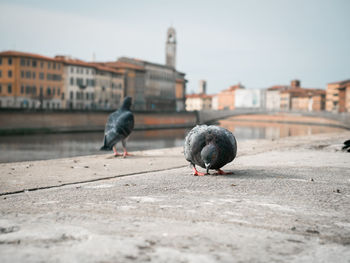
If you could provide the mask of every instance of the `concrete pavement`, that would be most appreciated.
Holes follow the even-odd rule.
[[[350,137],[350,132],[339,133],[286,138],[273,141],[261,140],[238,142],[238,158],[223,169],[233,171],[234,175],[194,177],[183,156],[181,148],[136,152],[134,157],[124,159],[103,155],[20,163],[0,164],[0,262],[199,262],[350,262],[350,154],[339,151],[341,143]]]

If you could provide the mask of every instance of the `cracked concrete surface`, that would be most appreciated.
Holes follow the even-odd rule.
[[[214,262],[350,262],[350,154],[339,151],[341,143],[350,137],[350,132],[286,138],[273,141],[257,140],[238,143],[238,158],[224,168],[235,174],[223,176],[214,175],[195,177],[184,159],[181,148],[136,152],[136,156],[128,159],[114,158],[106,155],[33,162],[1,164],[0,189],[0,262]]]

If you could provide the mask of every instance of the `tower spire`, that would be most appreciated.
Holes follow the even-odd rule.
[[[176,67],[176,32],[174,28],[172,27],[170,27],[167,32],[166,51],[166,65],[170,66],[174,68]]]

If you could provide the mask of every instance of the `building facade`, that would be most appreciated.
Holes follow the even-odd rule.
[[[265,108],[266,96],[266,91],[262,89],[237,89],[235,95],[235,108],[254,108],[256,109],[261,108]]]
[[[65,108],[64,100],[66,95],[65,93],[63,65],[61,62],[51,58],[35,54],[13,51],[0,52],[0,107],[15,108],[51,109],[60,109]]]
[[[66,91],[66,96],[64,101],[66,109],[79,109],[77,110],[95,109],[96,107],[94,100],[95,100],[95,82],[96,70],[89,63],[66,56],[55,56],[56,60],[61,61],[64,66],[64,84]]]
[[[290,87],[288,86],[272,86],[266,90],[266,109],[271,111],[280,110],[281,104],[281,91],[287,90]]]
[[[186,110],[189,111],[193,111],[198,110],[196,111],[204,110],[208,110],[212,109],[212,97],[211,95],[203,94],[191,94],[186,96]]]
[[[244,89],[244,85],[243,87],[239,82],[239,84],[229,87],[229,88],[218,93],[218,109],[221,110],[234,110],[235,108],[235,94],[237,90]]]
[[[350,112],[350,80],[345,80],[343,81],[335,82],[327,84],[326,97],[326,110],[330,112]]]
[[[186,109],[186,85],[187,81],[185,78],[185,74],[180,72],[177,72],[176,75],[177,75],[176,79],[175,88],[176,106],[176,111],[185,111]]]

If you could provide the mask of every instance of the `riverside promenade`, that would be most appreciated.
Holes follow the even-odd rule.
[[[346,132],[268,140],[238,141],[238,157],[223,169],[235,173],[227,176],[209,175],[195,177],[179,148],[134,152],[131,158],[115,158],[110,154],[41,161],[0,164],[0,262],[211,262],[349,262],[350,256],[350,153],[340,151],[341,145],[350,135]]]

